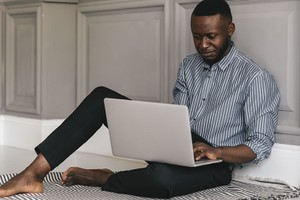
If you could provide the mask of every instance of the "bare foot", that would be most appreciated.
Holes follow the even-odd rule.
[[[11,179],[0,187],[0,197],[5,197],[13,195],[20,193],[38,193],[43,192],[44,187],[43,186],[43,179],[31,175],[25,172],[22,172]]]
[[[44,188],[43,183],[44,176],[51,170],[50,166],[42,154],[39,154],[37,158],[33,161],[33,163],[22,172],[11,179],[0,187],[0,197],[5,197],[21,193],[38,193],[43,192]]]
[[[107,180],[113,173],[111,170],[107,169],[85,169],[76,167],[72,167],[63,173],[62,178],[62,184],[68,186],[78,184],[82,185],[95,186],[103,186],[103,184],[105,184]]]

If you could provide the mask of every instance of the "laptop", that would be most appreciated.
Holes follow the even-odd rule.
[[[119,99],[105,98],[104,101],[107,120],[113,155],[115,156],[148,161],[165,163],[182,166],[193,167],[222,162],[220,159],[216,160],[202,159],[198,161],[195,161],[194,157],[188,110],[186,106],[180,105],[169,104],[127,100]]]

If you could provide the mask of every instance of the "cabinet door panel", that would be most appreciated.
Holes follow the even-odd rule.
[[[80,87],[79,94],[82,93],[81,98],[94,88],[100,85],[109,87],[133,99],[155,101],[163,101],[168,94],[165,92],[164,88],[168,81],[164,79],[166,68],[164,50],[164,14],[163,7],[148,8],[127,9],[115,11],[115,10],[80,13],[81,19],[79,27],[81,27],[79,31],[81,36],[79,39],[79,67],[78,78]]]
[[[39,42],[37,38],[38,22],[37,18],[38,14],[38,9],[31,9],[29,10],[26,9],[22,10],[9,10],[6,16],[6,22],[7,26],[6,33],[6,102],[6,110],[34,114],[40,114],[39,90],[39,85],[38,81],[39,77],[39,70],[38,57],[39,53],[38,48]]]

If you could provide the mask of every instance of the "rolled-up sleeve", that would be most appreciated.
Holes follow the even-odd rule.
[[[252,162],[257,163],[269,157],[273,145],[275,141],[275,131],[278,121],[278,110],[280,99],[280,94],[278,88],[274,79],[268,72],[263,72],[253,79],[249,85],[247,93],[247,99],[244,106],[244,113],[246,128],[246,138],[243,144],[249,146],[253,151],[256,155],[256,159]]]

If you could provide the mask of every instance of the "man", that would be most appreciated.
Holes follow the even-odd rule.
[[[148,162],[148,167],[115,173],[107,169],[96,169],[90,170],[78,168],[70,168],[62,175],[62,183],[66,185],[81,184],[99,186],[104,190],[149,197],[168,198],[222,185],[229,184],[231,180],[231,168],[236,164],[261,161],[269,156],[274,142],[274,133],[277,123],[279,92],[273,77],[237,50],[231,39],[235,29],[229,7],[225,0],[204,0],[194,9],[191,19],[191,27],[195,46],[198,52],[185,58],[180,65],[174,91],[174,103],[188,105],[194,146],[195,159],[198,160],[204,157],[211,159],[221,158],[224,162],[212,165],[192,168],[159,163]],[[104,97],[119,98],[127,98],[102,86],[95,89],[63,123],[43,142],[36,149],[38,155],[31,165],[0,188],[0,197],[26,192],[43,192],[42,182],[44,177],[93,135],[102,124],[107,125],[103,101]]]

